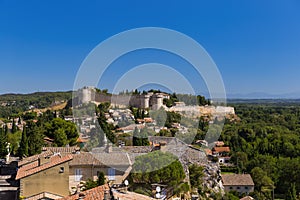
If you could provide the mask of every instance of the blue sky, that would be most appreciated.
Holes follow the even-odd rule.
[[[173,1],[160,1],[156,0],[146,1],[100,1],[30,0],[26,1],[0,0],[0,93],[25,93],[37,91],[48,91],[71,90],[78,70],[83,60],[94,47],[102,41],[115,34],[133,28],[152,26],[169,28],[183,33],[193,38],[205,48],[217,65],[223,78],[227,92],[231,94],[237,93],[242,94],[261,92],[275,94],[298,93],[300,98],[300,2],[296,0],[284,1],[275,0],[235,1]],[[115,67],[115,74],[119,70]]]

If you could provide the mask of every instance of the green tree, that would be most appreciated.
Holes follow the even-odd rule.
[[[101,186],[99,185],[104,185],[105,183],[105,179],[106,181],[105,176],[103,172],[100,172],[98,176],[98,185]]]
[[[225,193],[224,198],[223,196],[222,200],[239,200],[240,198],[232,193],[228,192],[230,193]]]
[[[251,175],[253,180],[255,184],[255,188],[256,188],[258,192],[262,193],[263,192],[263,188],[267,188],[274,187],[274,184],[270,177],[268,177],[266,172],[260,168],[258,167],[256,167],[251,170]]]
[[[88,179],[83,185],[82,187],[84,187],[82,189],[83,191],[91,189],[97,187],[98,185],[97,181],[93,181],[92,179]]]
[[[11,132],[14,133],[17,131],[17,127],[13,118],[12,123],[12,128]]]
[[[3,129],[4,128],[0,128],[0,158],[6,157],[4,156],[7,155],[6,145],[7,141],[7,135]]]
[[[203,167],[201,166],[195,165],[197,164],[193,164],[189,166],[189,171],[190,183],[192,188],[196,188],[198,191],[198,193],[201,193],[203,180],[204,173],[203,172]]]
[[[71,145],[71,146],[75,145],[77,140],[79,136],[78,132],[74,123],[67,121],[64,120],[60,118],[55,118],[48,122],[47,122],[43,125],[45,130],[45,135],[50,138],[54,139],[54,143],[58,146],[64,146],[67,144]]]
[[[18,156],[21,158],[28,156],[28,143],[26,131],[26,126],[24,126],[23,129],[22,136],[20,144],[18,151]]]
[[[290,187],[286,196],[285,200],[297,200],[297,193],[295,185],[295,183],[291,183]]]
[[[41,152],[41,149],[44,144],[44,139],[43,141],[44,136],[42,127],[38,127],[35,122],[30,121],[28,122],[27,123],[27,127],[26,132],[28,140],[28,154],[29,156],[37,154]]]
[[[170,186],[174,187],[178,186],[182,182],[185,177],[185,174],[182,166],[177,157],[170,153],[164,153],[160,151],[155,151],[150,153],[136,157],[134,165],[130,175],[133,182],[136,183],[145,183],[149,184],[154,183],[159,183],[166,184]]]
[[[133,133],[133,146],[149,146],[150,144],[148,138],[148,129],[146,128],[141,129],[140,132],[136,127]]]
[[[61,147],[66,146],[68,142],[67,137],[67,136],[64,129],[60,128],[58,130],[57,128],[54,132],[54,142],[57,146]]]
[[[83,185],[83,191],[91,189],[105,184],[105,176],[103,172],[100,172],[98,176],[98,179],[95,181],[94,181],[90,179],[87,180]]]

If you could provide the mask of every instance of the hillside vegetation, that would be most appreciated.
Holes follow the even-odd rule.
[[[61,104],[71,99],[72,98],[72,94],[71,90],[66,92],[38,92],[30,94],[8,94],[0,95],[0,118],[5,118],[20,114],[28,110],[33,109],[43,109],[56,105]]]

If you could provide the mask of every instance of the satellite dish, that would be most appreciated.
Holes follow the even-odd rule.
[[[161,192],[161,190],[160,186],[158,186],[157,185],[156,190],[157,193]]]
[[[156,193],[156,195],[155,195],[158,200],[161,196],[160,193]]]
[[[128,180],[125,180],[124,183],[127,187],[129,184]]]

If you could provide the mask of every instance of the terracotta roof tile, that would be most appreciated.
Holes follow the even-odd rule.
[[[62,155],[65,154],[73,154],[80,150],[80,148],[76,146],[72,146],[74,147],[43,147],[42,150],[45,151],[52,151],[54,153],[61,153]]]
[[[70,154],[63,157],[62,157],[59,155],[52,156],[50,159],[50,162],[43,164],[44,165],[34,167],[34,166],[32,163],[33,168],[29,168],[29,166],[28,165],[20,168],[17,173],[16,180],[26,177],[39,172],[57,165],[68,161],[72,159],[74,157]]]
[[[104,199],[104,192],[109,189],[108,185],[107,184],[105,185],[96,187],[89,190],[84,191],[74,195],[65,197],[59,200],[75,200],[79,199],[79,195],[82,196],[84,196],[84,200],[95,200],[99,199],[100,200]]]
[[[242,185],[240,186],[246,185],[250,186],[248,185],[254,186],[254,183],[252,179],[250,174],[223,174],[222,177],[222,181],[224,186],[237,186]]]
[[[205,149],[206,156],[207,155],[212,155],[212,151],[209,149]]]
[[[99,161],[99,160],[94,157],[92,153],[88,152],[81,152],[78,154],[73,154],[73,158],[70,163],[70,166],[88,165],[96,165],[101,166],[104,164]]]
[[[215,147],[214,146],[213,151],[218,153],[221,152],[230,152],[230,148],[228,147]]]
[[[35,161],[42,157],[46,157],[54,154],[53,153],[53,152],[49,150],[48,150],[46,151],[45,151],[40,154],[35,155],[28,157],[24,158],[20,161],[18,162],[18,166],[22,166]]]
[[[25,165],[23,165],[21,169],[24,170],[28,170],[33,168],[38,167],[38,161],[37,160],[35,161]]]

